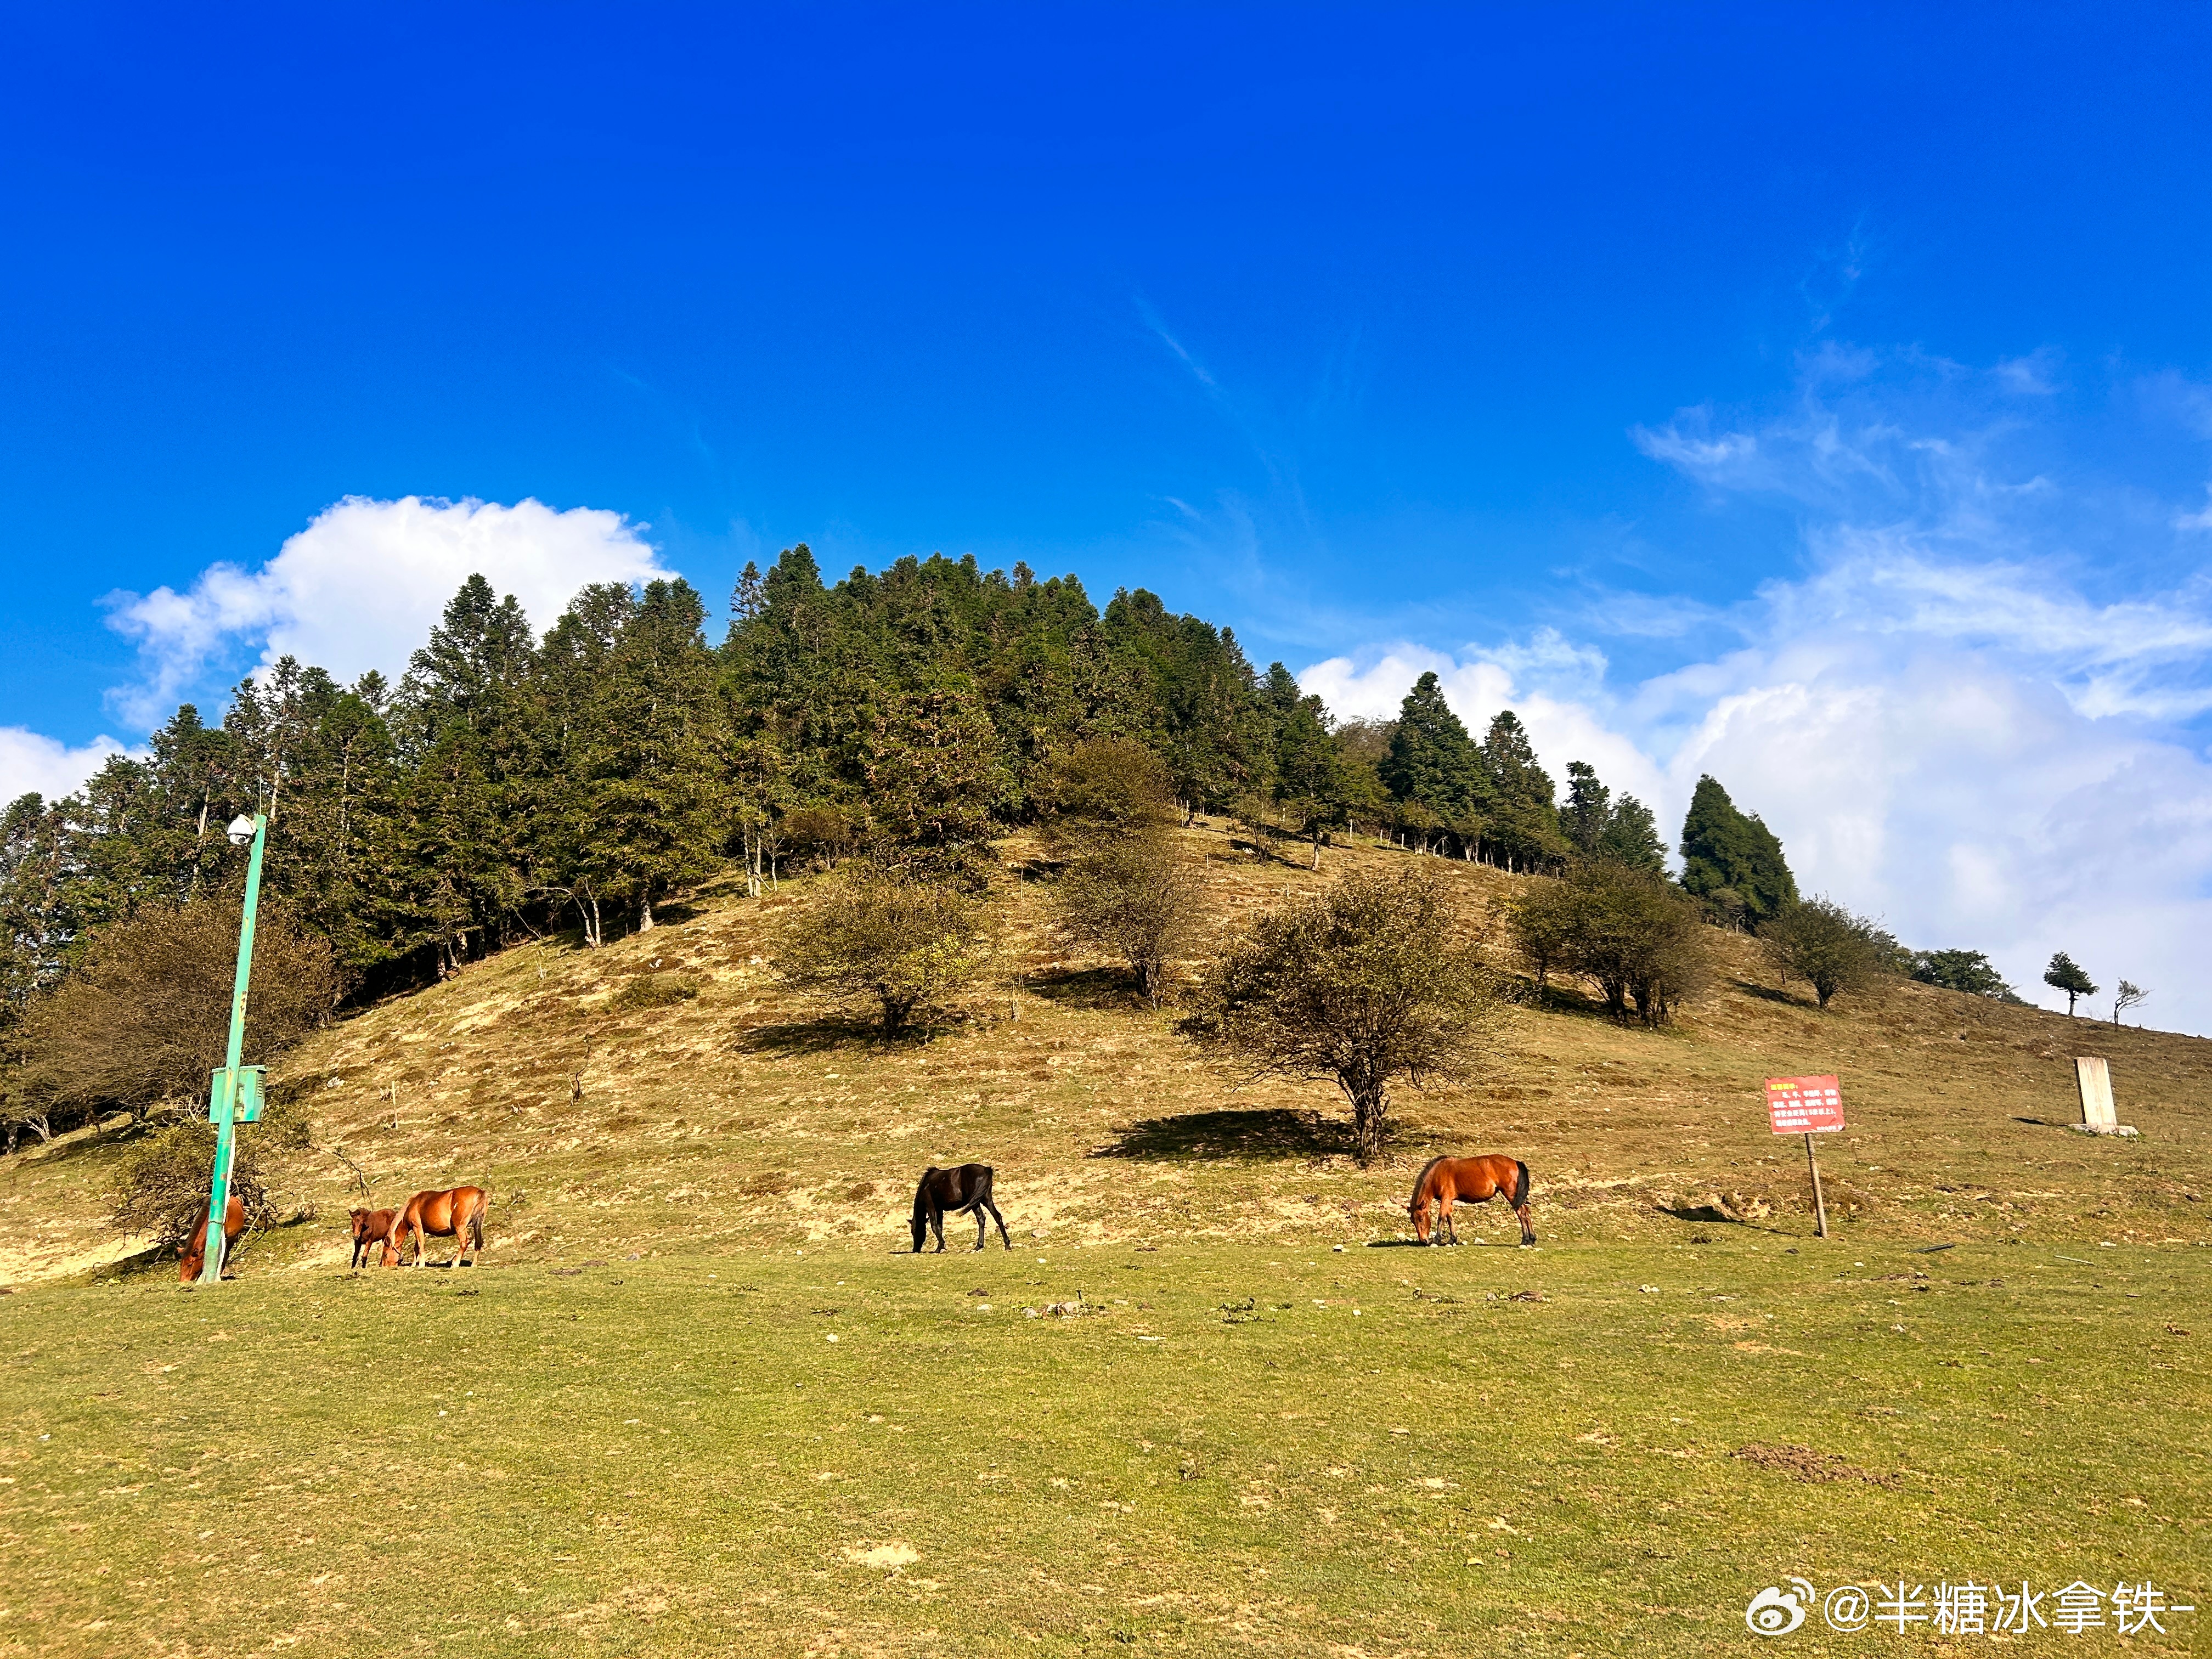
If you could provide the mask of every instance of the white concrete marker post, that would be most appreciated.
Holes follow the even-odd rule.
[[[2101,1056],[2079,1056],[2075,1059],[2082,1121],[2074,1127],[2084,1133],[2136,1136],[2137,1130],[2118,1122],[2108,1062]]]

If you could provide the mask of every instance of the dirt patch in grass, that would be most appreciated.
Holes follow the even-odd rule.
[[[1732,1456],[1810,1485],[1849,1481],[1892,1489],[1900,1484],[1898,1475],[1880,1474],[1853,1465],[1838,1455],[1825,1453],[1802,1445],[1753,1443],[1739,1447]]]

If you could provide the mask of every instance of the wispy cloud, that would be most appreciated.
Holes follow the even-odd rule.
[[[2212,573],[2203,563],[2212,509],[2160,500],[2140,483],[2053,465],[2057,364],[2036,353],[1984,371],[1923,355],[1826,347],[1808,356],[1791,393],[1768,410],[1689,410],[1632,434],[1640,449],[1711,491],[1717,506],[1744,497],[1786,504],[1800,528],[1787,573],[1726,606],[1685,596],[1598,593],[1569,630],[1445,653],[1401,642],[1314,664],[1307,674],[1347,713],[1389,714],[1417,672],[1433,668],[1471,725],[1509,704],[1522,711],[1548,765],[1583,758],[1678,821],[1698,775],[1711,771],[1781,834],[1803,884],[1881,915],[1913,943],[1986,948],[2030,995],[2051,951],[2066,948],[2107,981],[2121,975],[2159,988],[2161,1018],[2185,1029],[2212,1030],[2212,989],[2198,989],[2196,942],[2212,925],[2212,771],[2198,729],[2212,709]],[[1599,647],[1620,637],[1696,640],[1715,649],[1632,684],[1613,684]],[[2191,386],[2161,378],[2154,400],[2172,433],[2191,431]]]
[[[1149,303],[1140,296],[1134,301],[1147,327],[1190,372],[1201,386],[1211,392],[1219,392],[1220,387],[1217,380],[1169,328]]]

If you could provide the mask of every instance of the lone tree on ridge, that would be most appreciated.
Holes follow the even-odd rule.
[[[2045,983],[2066,994],[2069,998],[2069,1016],[2074,1016],[2076,999],[2095,994],[2099,988],[2067,952],[2061,951],[2055,953],[2043,977]]]

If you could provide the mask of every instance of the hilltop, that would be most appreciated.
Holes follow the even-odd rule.
[[[1904,981],[1821,1012],[1802,988],[1777,989],[1750,939],[1716,932],[1717,988],[1663,1031],[1616,1025],[1570,993],[1516,1008],[1493,1066],[1468,1086],[1400,1093],[1400,1136],[1385,1162],[1363,1170],[1349,1158],[1342,1106],[1328,1086],[1270,1081],[1246,1089],[1174,1034],[1174,1011],[1149,1011],[1111,966],[1060,948],[1020,838],[1002,842],[994,896],[1006,917],[997,979],[960,1021],[925,1041],[884,1042],[841,1024],[781,988],[768,961],[775,931],[808,901],[809,880],[790,880],[759,900],[712,888],[656,927],[589,951],[573,939],[534,941],[472,963],[435,988],[378,1003],[315,1036],[278,1066],[274,1082],[312,1116],[314,1150],[291,1170],[283,1194],[317,1216],[256,1243],[247,1270],[343,1261],[339,1233],[349,1203],[392,1204],[419,1188],[476,1182],[495,1193],[491,1260],[762,1246],[899,1249],[915,1173],[930,1162],[991,1161],[1016,1237],[1097,1242],[1297,1233],[1339,1243],[1397,1233],[1413,1170],[1437,1151],[1507,1151],[1530,1164],[1544,1241],[1674,1239],[1717,1224],[1808,1232],[1808,1195],[1799,1143],[1768,1133],[1759,1087],[1767,1074],[1836,1071],[1844,1079],[1850,1129],[1823,1139],[1823,1171],[1837,1227],[1895,1237],[2193,1242],[2209,1231],[2200,1197],[2212,1173],[2212,1042],[2016,1007]],[[98,1136],[14,1164],[0,1195],[10,1278],[80,1270],[118,1252],[97,1201],[113,1154]],[[1204,820],[1185,835],[1203,854],[1220,926],[1352,866],[1416,856],[1371,844],[1330,848],[1318,873],[1282,858],[1260,863]],[[2071,1054],[2108,1055],[2131,1141],[2077,1135]],[[1525,881],[1485,866],[1431,859],[1483,915]],[[1509,1218],[1479,1211],[1474,1231],[1505,1241]]]

